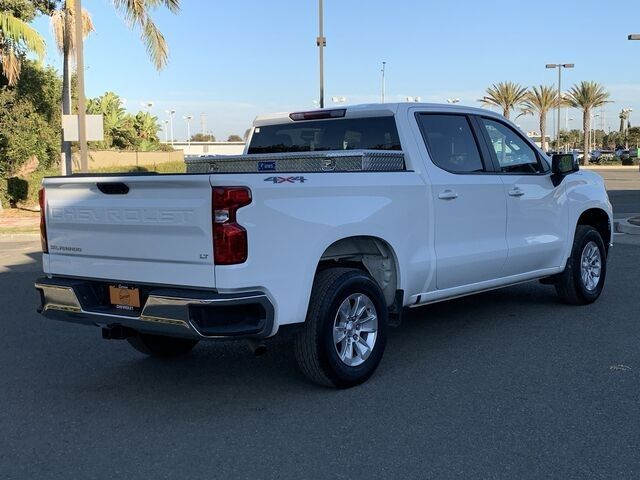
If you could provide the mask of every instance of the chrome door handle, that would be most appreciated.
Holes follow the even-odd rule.
[[[523,196],[525,192],[518,187],[515,187],[508,191],[509,196],[518,197]]]
[[[445,190],[439,193],[438,198],[440,199],[447,200],[451,200],[455,199],[459,196],[458,195],[455,191],[448,189]]]

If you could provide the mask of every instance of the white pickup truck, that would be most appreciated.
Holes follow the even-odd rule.
[[[358,106],[257,117],[243,156],[189,159],[186,174],[77,175],[44,179],[41,197],[44,276],[35,283],[41,294],[40,312],[47,317],[100,326],[105,338],[126,339],[137,349],[149,355],[171,356],[189,352],[201,339],[246,338],[256,345],[288,326],[295,328],[293,346],[302,372],[319,384],[345,388],[366,381],[382,359],[389,325],[397,325],[405,309],[532,280],[554,285],[562,300],[576,305],[596,301],[604,286],[607,254],[612,240],[612,210],[602,179],[594,173],[580,170],[572,155],[556,155],[551,161],[519,129],[499,115],[483,109],[428,104],[402,103]]]

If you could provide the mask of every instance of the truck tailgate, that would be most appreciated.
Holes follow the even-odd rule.
[[[139,175],[141,176],[65,177],[45,179],[46,223],[49,254],[44,256],[44,271],[49,274],[145,283],[215,288],[212,233],[211,188],[208,175]]]

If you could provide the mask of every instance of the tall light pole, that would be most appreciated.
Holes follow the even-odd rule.
[[[323,0],[319,0],[319,35],[317,38],[316,42],[319,49],[319,54],[320,96],[319,100],[320,108],[324,108],[324,80],[323,49],[326,45],[326,39],[323,34]]]
[[[593,144],[590,147],[591,150],[595,150],[596,144],[596,128],[595,124],[594,119],[598,118],[601,116],[598,114],[591,114],[592,122],[591,121],[592,125],[591,131],[592,131],[591,135],[590,144]]]
[[[187,115],[182,118],[186,121],[187,125],[187,139],[188,147],[190,147],[191,138],[190,129],[190,124],[193,117],[192,115]]]
[[[165,139],[165,143],[168,144],[168,136],[169,120],[164,120],[164,127]]]
[[[78,109],[78,123],[79,143],[81,172],[88,173],[88,160],[86,126],[86,111],[85,96],[84,73],[83,42],[83,36],[82,11],[81,0],[75,0],[75,12],[79,13],[74,15],[75,27],[76,66]]]
[[[561,105],[562,92],[561,89],[561,76],[562,68],[574,68],[575,64],[570,64],[546,64],[546,69],[552,69],[557,68],[558,72],[558,87],[557,110],[556,135],[556,148],[558,148],[560,143]]]
[[[169,115],[170,134],[171,142],[172,146],[174,144],[174,140],[173,121],[173,115],[177,112],[173,109],[164,111]]]
[[[382,67],[381,71],[382,75],[382,81],[381,98],[381,102],[385,104],[385,75],[386,65],[386,61],[382,61]]]

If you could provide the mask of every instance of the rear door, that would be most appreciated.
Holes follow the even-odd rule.
[[[485,144],[478,142],[468,117],[463,114],[417,113],[416,117],[431,161],[427,166],[428,175],[431,182],[435,217],[436,289],[446,289],[494,279],[500,277],[507,255],[506,230],[506,203],[503,184],[500,178],[491,171],[492,167]]]
[[[213,257],[211,202],[211,190],[209,175],[150,175],[144,176],[94,177],[66,177],[45,179],[46,219],[49,254],[44,256],[45,273],[87,278],[95,278],[153,284],[206,287],[215,287]]]
[[[516,129],[504,122],[491,118],[478,118],[478,124],[489,147],[503,184],[507,202],[507,240],[509,251],[504,273],[505,277],[560,266],[565,250],[565,244],[568,233],[568,204],[563,183],[554,187],[550,177],[550,167],[537,150]]]

